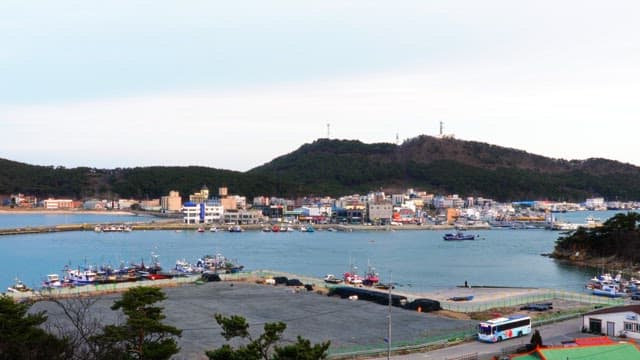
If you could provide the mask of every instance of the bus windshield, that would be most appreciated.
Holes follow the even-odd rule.
[[[483,324],[479,325],[479,330],[480,334],[489,335],[493,334],[492,333],[492,326],[488,325],[481,325]]]

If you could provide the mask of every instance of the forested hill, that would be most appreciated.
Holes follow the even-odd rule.
[[[609,266],[616,265],[619,270],[630,264],[637,267],[640,256],[640,213],[634,212],[619,213],[606,221],[601,227],[589,228],[580,227],[575,231],[566,234],[558,239],[552,257],[565,260],[578,264],[594,266],[604,266],[606,261]]]
[[[320,139],[311,144],[307,144],[292,153],[282,156],[263,166],[253,169],[249,173],[295,180],[299,188],[322,193],[364,192],[373,189],[382,189],[414,187],[441,193],[456,193],[462,195],[491,197],[503,201],[529,199],[547,199],[573,201],[582,201],[590,197],[600,196],[610,199],[640,200],[640,167],[604,159],[572,160],[554,159],[532,154],[523,151],[476,142],[421,136],[409,140],[398,146],[391,144],[365,144],[358,141],[351,141]]]
[[[610,199],[640,200],[640,168],[614,161],[602,159],[574,160],[570,161],[549,158],[513,149],[476,142],[420,136],[397,145],[387,143],[367,144],[358,141],[320,139],[248,172],[240,172],[203,167],[146,167],[118,169],[67,168],[36,166],[0,159],[0,194],[25,193],[42,197],[51,196],[81,198],[93,197],[156,198],[166,194],[171,190],[178,190],[184,197],[205,185],[214,190],[221,186],[227,186],[231,192],[251,197],[261,195],[292,197],[310,195],[339,195],[377,190],[396,191],[410,187],[437,193],[455,193],[466,196],[482,196],[504,201],[535,199],[582,201],[586,198],[600,196]]]

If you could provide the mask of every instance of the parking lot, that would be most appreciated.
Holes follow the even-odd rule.
[[[252,335],[261,334],[264,323],[282,321],[288,325],[284,335],[284,342],[295,342],[297,335],[310,339],[312,343],[331,341],[331,352],[376,347],[384,349],[388,326],[389,307],[361,300],[354,301],[323,295],[300,288],[227,281],[206,283],[201,285],[193,284],[163,289],[169,298],[161,304],[167,317],[166,322],[183,330],[183,334],[179,341],[181,351],[177,359],[206,359],[204,352],[222,345],[226,342],[220,334],[221,330],[212,316],[216,313],[227,315],[239,315],[245,317],[251,326]],[[467,329],[476,325],[474,321],[449,319],[394,307],[391,310],[392,344],[418,342],[422,339]],[[113,294],[100,297],[91,312],[105,323],[113,323],[122,319],[121,315],[109,308],[120,295]],[[34,305],[33,310],[47,310],[51,324],[65,320],[58,306],[49,302],[39,302]]]

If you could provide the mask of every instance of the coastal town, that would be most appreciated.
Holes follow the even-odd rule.
[[[640,201],[608,201],[603,198],[590,198],[581,203],[573,203],[544,200],[503,203],[481,197],[463,197],[455,194],[440,195],[409,189],[401,193],[387,194],[381,191],[371,192],[365,195],[354,194],[337,198],[325,197],[305,197],[294,199],[264,196],[255,197],[249,202],[245,196],[229,194],[227,187],[220,187],[215,195],[205,185],[199,190],[183,198],[178,191],[170,191],[168,195],[157,199],[146,200],[132,199],[88,199],[84,200],[51,198],[43,199],[31,195],[17,194],[0,197],[4,209],[16,211],[110,211],[140,211],[146,214],[169,218],[190,225],[230,225],[293,224],[321,224],[380,226],[454,226],[458,228],[485,228],[494,227],[518,229],[543,228],[558,230],[575,230],[578,226],[595,227],[602,219],[586,218],[583,223],[568,223],[557,219],[557,214],[579,211],[592,211],[611,210],[628,211],[640,208]]]

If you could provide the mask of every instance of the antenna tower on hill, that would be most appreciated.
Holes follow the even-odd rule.
[[[454,139],[456,135],[452,134],[444,134],[444,124],[441,120],[440,123],[440,132],[439,137],[442,139]]]

